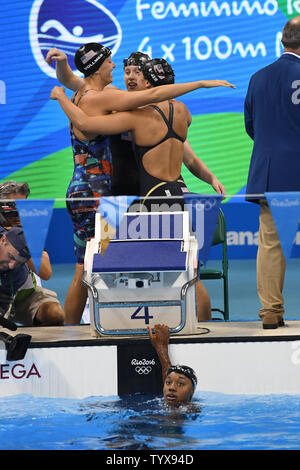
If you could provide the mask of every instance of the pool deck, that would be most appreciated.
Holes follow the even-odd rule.
[[[263,329],[260,321],[230,322],[217,321],[198,323],[199,334],[187,335],[176,334],[171,336],[170,343],[185,342],[220,342],[287,341],[295,341],[300,340],[300,321],[286,321],[285,326],[275,329],[267,330]],[[45,327],[19,327],[15,333],[22,333],[31,335],[31,347],[49,347],[90,345],[111,344],[115,344],[125,341],[141,341],[148,340],[148,335],[116,336],[101,336],[95,337],[92,333],[89,323],[80,325],[72,325]]]
[[[136,393],[161,393],[161,371],[159,361],[148,335],[116,336],[95,337],[89,324],[46,327],[20,327],[14,332],[5,331],[14,336],[23,333],[31,336],[30,345],[23,359],[7,360],[5,348],[0,349],[0,396],[6,396],[27,393],[37,396],[71,398],[81,398],[93,396],[112,396]],[[235,322],[213,321],[198,324],[199,333],[188,335],[171,335],[169,348],[170,358],[173,364],[187,364],[194,369],[199,380],[199,390],[233,394],[299,394],[300,386],[300,321],[288,321],[285,326],[272,330],[264,330],[260,321]]]

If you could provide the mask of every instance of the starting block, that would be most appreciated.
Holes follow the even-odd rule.
[[[95,223],[95,237],[87,243],[84,267],[83,282],[88,288],[91,330],[93,336],[104,336],[148,334],[147,327],[160,323],[167,324],[172,334],[195,334],[197,330],[197,318],[195,285],[198,279],[198,247],[196,238],[191,232],[188,212],[130,212],[125,214],[104,252],[102,242],[107,236],[101,216],[97,212]]]

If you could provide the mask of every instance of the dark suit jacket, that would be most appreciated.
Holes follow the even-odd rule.
[[[267,191],[300,191],[300,59],[294,55],[285,53],[275,62],[257,72],[251,77],[244,107],[245,126],[248,134],[254,141],[249,171],[246,194],[262,194]]]

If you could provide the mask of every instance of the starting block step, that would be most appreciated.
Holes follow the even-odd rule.
[[[93,263],[93,273],[122,272],[138,272],[169,271],[186,271],[186,262],[187,252],[182,251],[182,241],[169,241],[164,240],[160,241],[111,241],[104,254],[99,253],[94,254]]]

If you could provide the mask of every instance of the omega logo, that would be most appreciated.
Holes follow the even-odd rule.
[[[11,368],[10,364],[0,364],[0,380],[3,379],[9,379],[13,378],[18,379],[26,378],[27,379],[32,376],[37,376],[38,378],[42,378],[35,364],[33,363],[29,369],[23,364],[19,363],[15,363]]]

